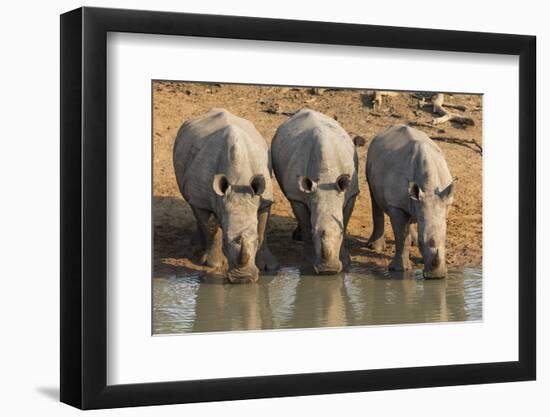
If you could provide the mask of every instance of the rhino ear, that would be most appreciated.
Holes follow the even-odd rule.
[[[411,199],[419,201],[423,201],[422,200],[424,196],[424,192],[421,189],[419,185],[413,182],[409,182],[409,195]]]
[[[251,178],[250,182],[250,186],[254,195],[261,195],[265,191],[266,185],[265,177],[262,175],[256,175]]]
[[[302,192],[307,193],[311,193],[315,191],[317,186],[317,183],[309,178],[305,176],[298,176],[298,182],[299,188]]]
[[[365,145],[366,141],[364,137],[360,136],[356,136],[353,140],[355,146],[357,147],[361,147]]]
[[[347,174],[343,174],[338,177],[336,181],[336,186],[339,192],[343,192],[344,191],[349,187],[351,180],[349,175]]]
[[[453,182],[447,186],[444,190],[440,191],[437,192],[437,193],[442,200],[447,200],[452,197],[454,193],[455,183]]]
[[[214,176],[212,187],[213,185],[213,189],[217,195],[222,196],[226,194],[230,188],[230,184],[229,181],[225,175],[221,174],[218,174]]]

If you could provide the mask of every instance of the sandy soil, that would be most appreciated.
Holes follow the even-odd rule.
[[[420,106],[417,93],[403,92],[395,96],[384,97],[381,107],[372,108],[371,92],[364,90],[328,90],[320,93],[306,88],[289,88],[262,86],[245,86],[221,84],[199,84],[154,81],[153,86],[153,136],[154,154],[153,203],[155,276],[160,276],[179,268],[202,269],[196,263],[196,255],[188,243],[195,226],[191,210],[180,194],[175,180],[172,163],[172,147],[178,130],[183,122],[204,112],[213,107],[222,107],[239,116],[250,120],[269,143],[277,127],[287,119],[292,112],[307,107],[324,113],[336,119],[351,136],[362,135],[367,141],[367,145],[358,149],[360,161],[360,192],[348,228],[347,244],[353,261],[375,267],[383,267],[388,264],[394,251],[393,234],[386,215],[386,231],[387,245],[384,253],[376,253],[366,248],[366,242],[372,230],[371,203],[365,176],[365,166],[368,144],[376,134],[393,124],[414,124],[433,138],[440,138],[437,143],[445,154],[450,169],[457,182],[454,204],[449,214],[447,241],[447,261],[450,267],[481,266],[482,260],[482,158],[480,148],[469,141],[473,139],[482,146],[482,97],[474,95],[445,95],[445,103],[466,106],[466,112],[452,111],[472,117],[476,125],[464,127],[448,122],[432,127],[431,105]],[[282,265],[296,265],[299,261],[303,245],[290,237],[296,225],[290,206],[273,178],[275,202],[272,207],[272,218],[268,231],[270,247]],[[411,253],[412,262],[420,267],[421,259],[418,249],[414,247]]]

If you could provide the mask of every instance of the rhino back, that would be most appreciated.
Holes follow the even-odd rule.
[[[185,122],[179,130],[174,146],[173,159],[177,183],[185,199],[194,206],[206,209],[211,209],[215,198],[215,194],[212,188],[213,179],[216,174],[225,174],[232,185],[248,186],[253,175],[264,175],[266,182],[266,189],[261,198],[267,203],[272,201],[271,167],[268,148],[265,140],[249,121],[238,117],[223,109],[213,109],[203,115]]]
[[[397,125],[389,128],[374,138],[368,149],[366,169],[367,177],[370,187],[378,204],[385,210],[391,206],[400,208],[409,211],[409,182],[414,182],[424,189],[443,189],[453,181],[443,154],[439,147],[423,132],[405,125]]]
[[[305,202],[303,193],[299,190],[297,176],[306,176],[320,183],[334,183],[338,176],[344,174],[348,174],[353,177],[351,184],[347,191],[348,197],[358,193],[357,164],[357,157],[354,144],[349,136],[335,120],[317,112],[307,109],[302,109],[279,127],[272,141],[272,154],[274,170],[278,181],[285,194],[290,200],[301,201]]]

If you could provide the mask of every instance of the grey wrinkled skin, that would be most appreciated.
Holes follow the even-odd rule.
[[[277,262],[269,250],[265,233],[273,198],[270,155],[266,141],[249,121],[235,116],[226,110],[214,108],[199,117],[189,120],[182,125],[176,137],[173,152],[174,168],[179,189],[186,200],[191,206],[197,222],[197,233],[192,241],[205,249],[203,263],[222,272],[227,267],[226,275],[230,282],[236,283],[257,281],[260,270],[271,270],[279,268]]]
[[[353,209],[356,197],[359,192],[357,171],[358,159],[354,144],[349,136],[335,120],[317,112],[307,109],[302,109],[279,127],[273,139],[271,146],[274,172],[283,192],[289,200],[299,226],[292,236],[296,239],[304,240],[306,244],[306,252],[314,252],[314,268],[317,274],[334,274],[340,272],[345,264],[350,262],[349,255],[345,249],[343,243],[347,225]]]
[[[375,137],[369,147],[367,156],[366,173],[371,196],[373,219],[373,232],[368,242],[368,247],[378,251],[385,247],[384,232],[384,213],[389,215],[396,242],[396,250],[395,255],[389,266],[390,270],[403,271],[410,270],[409,249],[412,242],[418,245],[423,257],[424,267],[423,275],[427,278],[444,278],[447,272],[445,247],[447,215],[449,207],[452,203],[454,186],[452,177],[440,148],[423,132],[404,125],[397,125],[389,128]],[[416,222],[418,226],[417,237],[410,226]]]

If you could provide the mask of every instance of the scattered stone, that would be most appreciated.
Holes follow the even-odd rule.
[[[285,110],[281,109],[280,105],[276,103],[267,108],[262,110],[264,112],[269,114],[280,115],[285,115],[290,116],[294,115],[297,111],[295,111]]]
[[[319,96],[323,95],[326,89],[322,88],[312,88],[309,90],[310,94],[315,95],[319,95]]]
[[[383,101],[383,97],[394,97],[399,95],[399,92],[391,91],[371,90],[367,90],[365,94],[362,97],[363,104],[364,104],[374,109],[377,108],[381,108]]]

